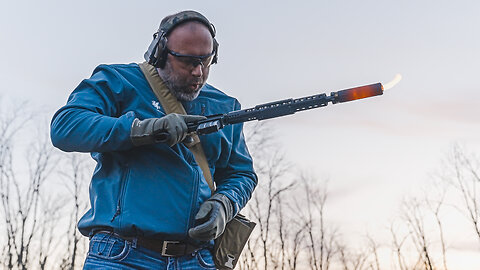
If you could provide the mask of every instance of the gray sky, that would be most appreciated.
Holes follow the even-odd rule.
[[[101,63],[120,63],[139,62],[163,16],[185,9],[193,9],[202,12],[215,24],[219,43],[219,64],[212,67],[209,82],[240,100],[244,108],[258,104],[288,98],[294,98],[378,82],[386,83],[399,73],[404,77],[400,83],[382,96],[355,102],[335,105],[269,121],[288,157],[302,169],[320,178],[329,177],[333,196],[331,200],[331,218],[341,224],[357,224],[348,228],[354,233],[369,228],[382,228],[397,209],[401,197],[429,182],[428,174],[440,167],[440,162],[453,143],[460,142],[475,152],[480,150],[479,102],[480,94],[477,74],[480,69],[480,38],[478,34],[480,1],[387,1],[383,0],[351,1],[237,1],[233,3],[222,1],[30,1],[1,1],[0,6],[0,58],[3,63],[0,68],[1,94],[16,101],[28,99],[31,105],[50,115],[66,102],[68,95],[83,78],[89,77],[95,66]]]

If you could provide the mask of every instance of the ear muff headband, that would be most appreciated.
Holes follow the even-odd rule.
[[[216,32],[214,25],[209,22],[208,19],[201,14],[195,11],[183,11],[176,14],[168,16],[163,19],[161,23],[158,31],[153,36],[153,40],[150,45],[147,51],[144,55],[145,60],[150,64],[158,68],[162,68],[165,66],[168,54],[166,49],[167,43],[167,37],[174,28],[183,23],[187,21],[197,21],[205,25],[209,30],[212,36],[213,42],[213,50],[216,52],[212,60],[212,64],[217,63],[218,57],[218,43],[215,38]]]

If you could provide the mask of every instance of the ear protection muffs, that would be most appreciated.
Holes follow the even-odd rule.
[[[150,64],[158,68],[164,68],[167,59],[168,53],[166,49],[167,43],[167,37],[174,28],[187,21],[197,21],[207,26],[212,36],[213,42],[213,49],[215,53],[211,63],[213,64],[217,63],[218,57],[218,43],[215,38],[216,33],[214,25],[209,22],[207,18],[198,12],[189,10],[190,11],[184,11],[168,16],[163,19],[157,32],[153,36],[153,40],[144,56],[145,60]]]

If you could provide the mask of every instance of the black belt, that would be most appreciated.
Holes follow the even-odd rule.
[[[126,237],[110,231],[99,231],[94,234],[103,233],[113,235],[122,239],[126,241],[133,242],[136,240],[136,245],[147,249],[153,251],[157,252],[166,257],[178,257],[194,253],[196,251],[202,248],[201,246],[193,245],[189,243],[178,241],[161,240],[142,237]]]

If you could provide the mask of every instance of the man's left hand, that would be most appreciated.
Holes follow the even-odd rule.
[[[222,194],[214,194],[213,196],[202,204],[199,211],[195,217],[195,226],[189,230],[189,236],[194,239],[202,241],[209,241],[217,238],[224,232],[226,224],[233,218],[233,209],[232,204],[226,196]]]

